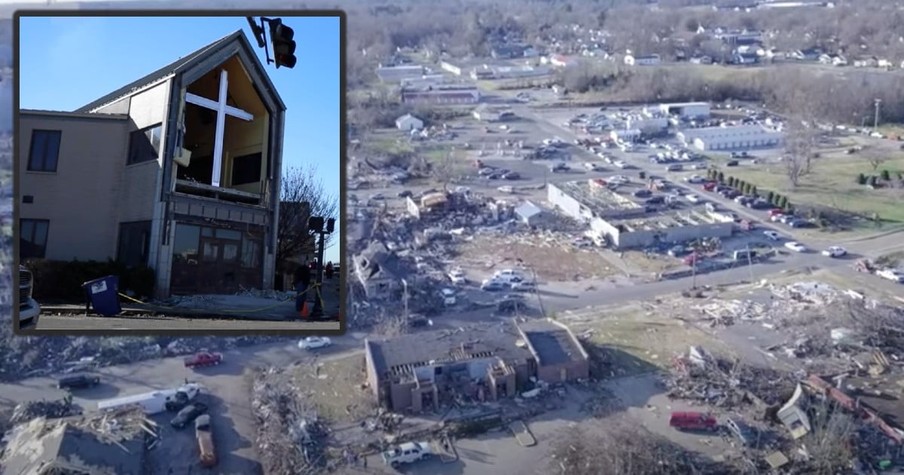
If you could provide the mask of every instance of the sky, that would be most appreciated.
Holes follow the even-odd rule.
[[[264,49],[258,48],[246,19],[239,17],[22,17],[20,27],[20,107],[25,109],[74,110],[240,29],[244,31],[279,94],[287,106],[283,157],[284,167],[304,167],[314,164],[327,192],[339,198],[340,174],[340,23],[337,17],[283,17],[283,23],[294,29],[298,62],[293,70],[266,65]],[[338,222],[337,236],[325,253],[325,261],[339,261]]]

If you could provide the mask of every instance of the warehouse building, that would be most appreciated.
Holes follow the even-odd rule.
[[[782,144],[783,136],[781,132],[758,125],[738,125],[740,126],[713,127],[690,129],[678,133],[677,137],[687,146],[693,146],[699,150],[706,151],[732,150],[776,147]]]
[[[631,198],[608,188],[597,180],[592,179],[587,181],[577,181],[548,185],[548,201],[563,213],[588,225],[594,238],[608,241],[614,248],[623,249],[648,247],[660,244],[676,244],[700,239],[729,237],[733,234],[734,224],[694,210],[685,209],[649,210]]]
[[[711,112],[710,104],[705,102],[689,102],[687,103],[664,103],[659,106],[660,112],[670,116],[674,115],[686,120],[703,119],[710,118]]]

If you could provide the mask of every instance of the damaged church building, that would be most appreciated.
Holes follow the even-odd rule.
[[[557,384],[589,378],[589,356],[575,335],[564,325],[551,319],[505,322],[502,327],[464,329],[449,331],[420,332],[389,339],[365,339],[365,360],[368,386],[377,404],[392,411],[417,413],[436,409],[447,404],[466,401],[489,402],[511,398],[536,386],[535,381]]]
[[[74,111],[21,110],[18,130],[20,195],[21,259],[118,261],[131,266],[148,266],[156,272],[156,297],[203,293],[231,293],[243,288],[272,289],[274,280],[285,106],[244,32],[238,31],[221,39]]]

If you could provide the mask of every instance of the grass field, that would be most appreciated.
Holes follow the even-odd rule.
[[[873,190],[856,182],[858,174],[877,175],[887,169],[893,177],[899,172],[904,172],[904,152],[890,152],[886,154],[888,158],[874,170],[867,156],[860,154],[848,155],[833,152],[824,154],[814,162],[812,172],[802,178],[797,188],[791,186],[783,163],[771,163],[759,165],[743,165],[739,167],[723,169],[724,173],[757,185],[759,193],[774,191],[786,195],[792,204],[800,206],[821,206],[847,214],[869,217],[874,213],[878,214],[885,226],[904,226],[904,190],[897,188]],[[876,224],[863,220],[859,225],[855,225],[853,231],[867,227],[874,230]]]

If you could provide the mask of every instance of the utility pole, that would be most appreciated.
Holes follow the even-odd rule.
[[[880,107],[882,100],[876,97],[875,102],[874,128],[875,130],[878,126],[880,114]]]
[[[746,247],[746,251],[748,263],[748,266],[750,274],[750,281],[751,285],[754,281],[754,279],[753,266],[752,257],[749,244],[747,244]]]
[[[402,279],[403,291],[403,313],[405,321],[408,322],[409,316],[409,301],[408,284],[406,279]]]
[[[317,244],[317,267],[315,270],[315,286],[314,305],[311,314],[313,316],[322,315],[323,310],[322,305],[322,288],[324,265],[323,260],[325,247],[326,237],[334,231],[335,223],[335,218],[326,218],[313,216],[308,219],[308,231],[319,236],[319,241]]]

